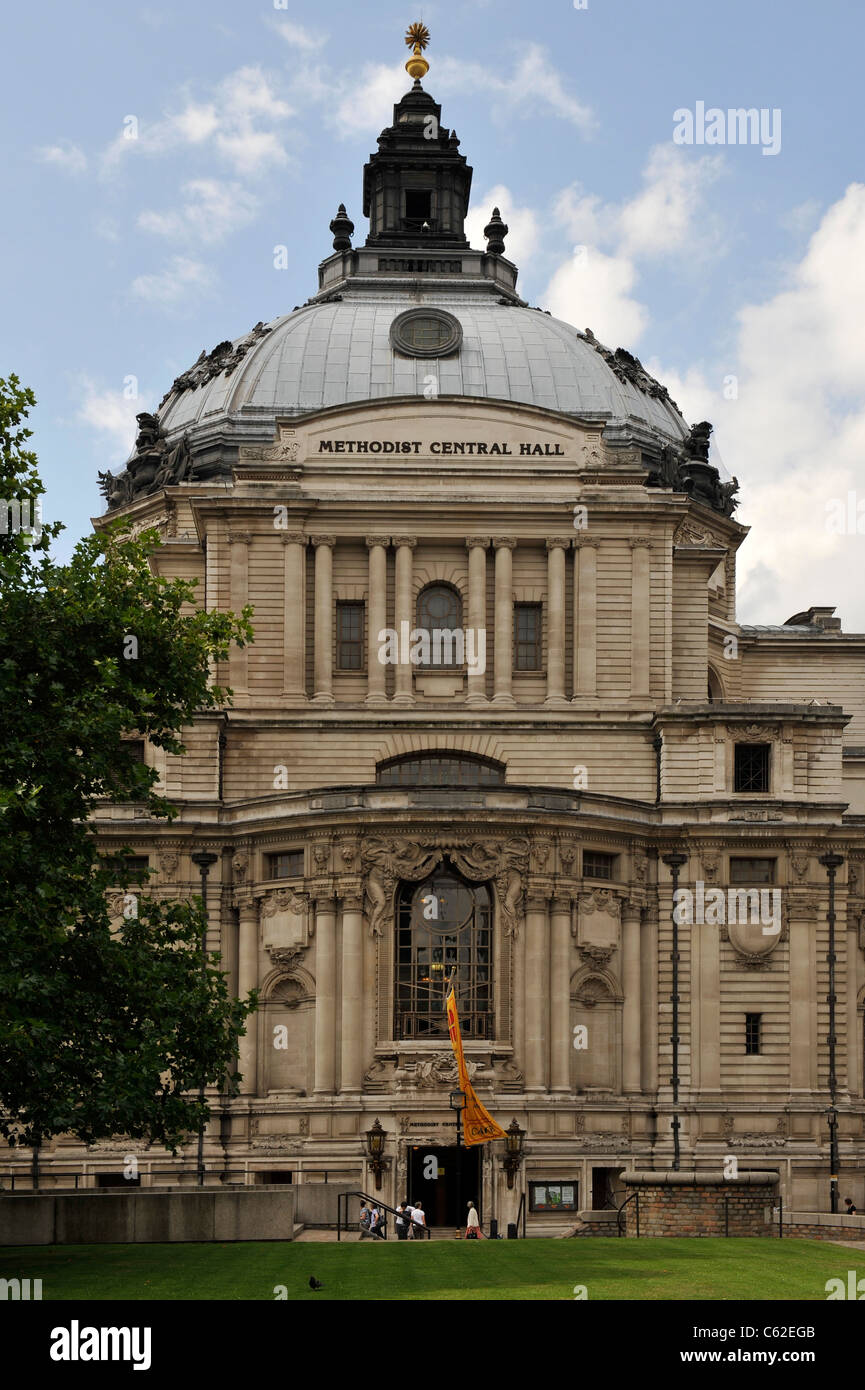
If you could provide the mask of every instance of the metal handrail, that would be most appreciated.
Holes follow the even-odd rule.
[[[340,1242],[343,1225],[343,1201],[345,1201],[345,1216],[344,1225],[346,1232],[357,1223],[348,1219],[348,1203],[350,1199],[360,1199],[367,1202],[371,1202],[381,1210],[391,1213],[395,1219],[403,1215],[379,1199],[365,1192],[358,1190],[350,1192],[337,1194],[338,1205],[337,1238]],[[425,1225],[420,1227],[424,1232],[427,1239],[431,1239],[430,1228]],[[385,1239],[386,1237],[386,1221],[385,1224]],[[413,1223],[416,1227],[420,1223]]]
[[[626,1236],[626,1220],[623,1214],[626,1208],[631,1201],[635,1201],[636,1225],[636,1238],[640,1238],[639,1209],[639,1192],[638,1190],[629,1195],[618,1209],[617,1214],[617,1227],[618,1237]]]

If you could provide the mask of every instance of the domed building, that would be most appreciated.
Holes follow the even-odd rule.
[[[865,855],[865,637],[844,634],[831,608],[815,607],[774,628],[741,626],[735,617],[736,555],[748,532],[734,517],[736,487],[711,464],[708,423],[691,425],[638,360],[522,301],[500,210],[492,209],[482,250],[465,239],[472,171],[422,79],[428,67],[418,48],[407,66],[414,79],[363,171],[364,241],[341,205],[331,225],[333,244],[308,303],[211,350],[173,383],[120,476],[103,475],[106,515],[161,529],[160,572],[197,580],[207,608],[254,608],[255,641],[218,671],[235,700],[185,731],[185,757],[143,748],[180,815],[171,825],[111,806],[97,820],[105,845],[131,844],[156,872],[155,891],[174,897],[199,891],[198,853],[217,856],[206,882],[211,937],[239,994],[257,987],[261,1003],[240,1046],[241,1096],[214,1100],[204,1151],[208,1183],[290,1181],[323,1212],[321,1185],[422,1200],[431,1224],[455,1226],[469,1198],[502,1228],[524,1210],[528,1234],[557,1233],[580,1211],[614,1204],[625,1168],[719,1170],[729,1154],[747,1167],[778,1170],[786,1204],[828,1210],[831,1137],[844,1191],[862,1208]],[[472,1085],[510,1138],[470,1149],[459,1143],[459,1099],[444,1009],[444,982],[453,975]],[[81,1158],[84,1183],[107,1182],[121,1165],[119,1145],[55,1145],[57,1162]],[[142,1182],[195,1182],[194,1143],[179,1157],[144,1155]],[[829,850],[836,916],[830,986]],[[694,910],[673,924],[674,886]]]

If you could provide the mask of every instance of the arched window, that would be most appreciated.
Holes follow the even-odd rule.
[[[503,785],[505,781],[505,765],[497,761],[468,754],[433,751],[428,753],[403,755],[378,764],[376,771],[376,784],[386,786],[450,786],[471,787]]]
[[[445,985],[455,967],[454,985],[464,1038],[489,1038],[492,1034],[493,1004],[492,973],[491,904],[489,891],[482,885],[468,884],[445,864],[421,884],[402,884],[398,897],[395,998],[395,1037],[400,1038],[443,1038],[449,1036],[445,1008]]]
[[[724,697],[723,687],[717,674],[713,668],[709,665],[707,674],[708,676],[708,702],[723,701]]]
[[[423,632],[429,634],[428,646],[422,649],[422,659],[417,663],[420,669],[448,669],[461,668],[465,664],[464,637],[462,626],[462,600],[458,591],[448,584],[430,584],[418,594],[416,614],[417,628]]]

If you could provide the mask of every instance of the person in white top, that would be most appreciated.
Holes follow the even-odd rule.
[[[466,1233],[466,1238],[479,1239],[481,1234],[478,1214],[473,1202],[469,1200]]]
[[[420,1202],[418,1202],[411,1215],[412,1227],[412,1239],[423,1239],[423,1229],[426,1225],[425,1216]]]

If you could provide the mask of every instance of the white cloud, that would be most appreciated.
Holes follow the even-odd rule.
[[[621,256],[638,259],[679,255],[683,250],[702,259],[710,248],[716,248],[721,240],[707,223],[704,202],[705,191],[721,174],[724,164],[721,156],[694,156],[673,145],[659,145],[650,151],[643,173],[643,189],[632,198],[619,203],[604,203],[597,195],[585,195],[578,184],[562,191],[554,205],[555,219],[580,243],[610,244]]]
[[[648,323],[648,310],[631,295],[637,276],[633,263],[622,257],[608,256],[596,247],[582,245],[570,260],[562,264],[554,274],[541,298],[541,304],[555,316],[581,329],[588,327],[604,342],[613,345],[636,343]]]
[[[213,285],[213,276],[210,270],[200,262],[187,257],[175,256],[161,273],[137,276],[133,281],[130,288],[132,295],[145,302],[168,309],[176,307],[183,301],[209,292]]]
[[[569,258],[557,267],[540,299],[556,315],[582,328],[589,327],[605,343],[634,347],[650,321],[647,309],[635,296],[640,261],[673,256],[688,266],[715,254],[724,241],[705,217],[704,191],[720,174],[722,165],[718,156],[693,156],[673,146],[658,146],[650,151],[643,174],[643,188],[632,198],[619,203],[607,203],[575,184],[563,190],[553,202],[553,222],[566,231],[573,244]]]
[[[501,215],[509,229],[505,244],[505,256],[519,266],[528,264],[532,261],[540,240],[540,226],[538,216],[532,208],[516,206],[511,192],[504,184],[495,186],[480,196],[473,196],[473,204],[466,219],[465,231],[470,244],[477,249],[485,249],[484,228],[489,221],[493,207],[498,207]]]
[[[131,449],[137,433],[136,415],[149,408],[149,398],[141,396],[129,400],[122,390],[101,389],[90,377],[83,376],[76,382],[82,398],[76,416],[79,421],[109,437],[109,446],[112,460],[125,460]]]
[[[249,223],[254,217],[258,207],[258,199],[238,182],[224,182],[214,179],[199,179],[187,182],[182,189],[184,201],[179,209],[167,212],[146,210],[139,214],[138,225],[142,230],[174,238],[185,237],[204,243],[217,243],[238,228]]]
[[[590,108],[568,92],[563,78],[540,45],[530,44],[516,61],[510,74],[502,75],[491,66],[452,58],[437,59],[431,84],[437,97],[460,93],[483,93],[491,96],[490,109],[496,121],[505,122],[529,115],[553,115],[589,134],[597,124]],[[297,74],[291,87],[295,96],[328,104],[334,109],[325,118],[347,138],[372,131],[379,132],[389,121],[389,110],[412,86],[402,61],[390,65],[367,63],[347,78],[323,69]]]
[[[286,164],[288,160],[282,126],[294,111],[276,90],[273,79],[256,66],[246,66],[230,74],[218,84],[209,100],[197,100],[188,95],[180,109],[149,125],[139,120],[137,139],[120,133],[102,154],[103,173],[110,174],[121,160],[139,154],[160,155],[185,147],[214,148],[239,174],[256,175],[271,166]]]
[[[272,22],[272,26],[283,40],[289,45],[307,52],[313,51],[323,46],[326,41],[326,36],[314,34],[299,24],[281,18]]]
[[[60,168],[65,172],[77,175],[86,172],[88,160],[85,154],[78,146],[68,141],[62,141],[57,144],[43,147],[37,150],[38,157],[43,162],[52,164]]]
[[[572,124],[586,134],[591,133],[597,123],[590,107],[580,101],[568,91],[561,73],[550,61],[545,49],[537,44],[528,44],[509,75],[502,75],[493,66],[447,57],[437,62],[435,68],[435,89],[444,93],[456,91],[485,92],[492,96],[492,114],[497,120],[507,121],[524,114],[551,114]]]
[[[386,65],[369,63],[364,65],[353,82],[342,81],[337,84],[338,99],[331,115],[326,118],[344,138],[351,138],[369,130],[378,132],[390,123],[392,107],[411,86],[411,80],[406,73],[403,64]],[[317,88],[325,100],[333,101],[334,91],[332,84],[318,75]],[[314,92],[307,83],[306,90],[311,97]]]
[[[714,422],[727,467],[743,484],[738,518],[753,530],[740,552],[739,615],[743,621],[777,623],[813,604],[836,604],[847,631],[865,631],[865,593],[861,581],[865,558],[865,535],[835,535],[826,530],[827,506],[834,499],[846,502],[848,491],[865,502],[865,342],[860,326],[865,319],[865,185],[853,184],[825,213],[800,262],[791,269],[785,286],[759,303],[747,304],[738,315],[738,336],[733,360],[716,370],[696,367],[679,380],[672,371],[659,372],[689,419],[708,418]],[[724,398],[723,377],[737,375],[738,398]]]

